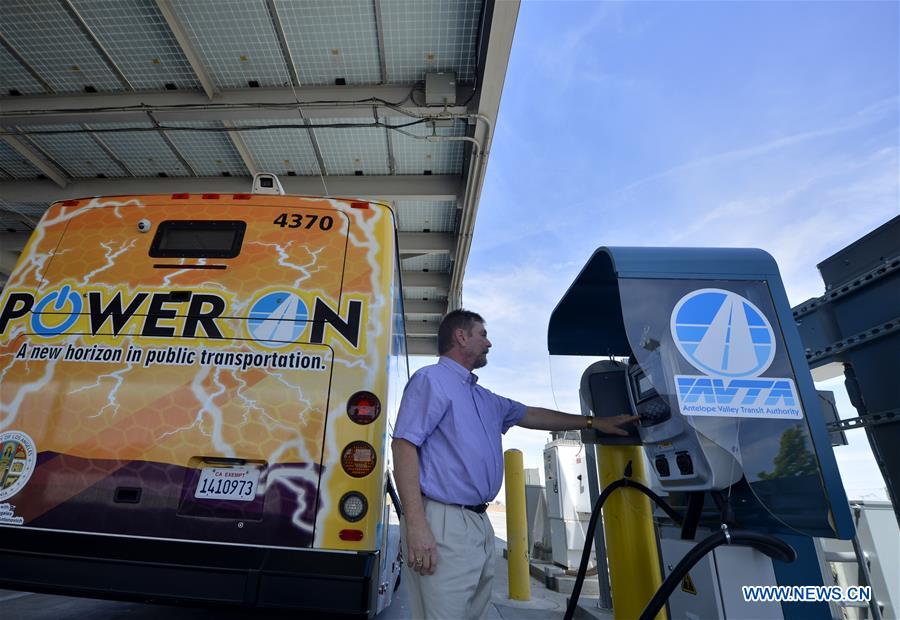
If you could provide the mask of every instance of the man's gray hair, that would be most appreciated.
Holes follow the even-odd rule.
[[[470,333],[475,322],[484,323],[484,319],[477,313],[461,308],[450,312],[443,317],[438,330],[438,351],[440,356],[452,349],[454,345],[454,333],[456,329],[463,329]]]

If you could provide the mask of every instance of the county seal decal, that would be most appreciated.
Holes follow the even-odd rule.
[[[26,485],[34,470],[36,462],[36,451],[35,444],[31,437],[24,432],[12,430],[0,432],[0,503],[14,496]]]

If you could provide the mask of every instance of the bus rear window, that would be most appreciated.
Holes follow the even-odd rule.
[[[151,257],[172,258],[233,258],[239,254],[247,223],[240,221],[206,220],[168,220],[160,223],[149,252]]]

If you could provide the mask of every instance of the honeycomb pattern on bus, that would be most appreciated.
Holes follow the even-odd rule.
[[[299,249],[297,231],[271,226],[272,231],[246,240],[240,270],[218,271],[178,269],[151,271],[136,267],[135,252],[144,264],[152,235],[136,233],[139,219],[236,219],[261,212],[261,208],[220,202],[182,205],[165,197],[94,199],[71,206],[53,206],[25,249],[21,263],[0,297],[0,305],[12,290],[32,290],[38,297],[69,281],[75,289],[97,287],[124,290],[188,290],[219,294],[231,301],[237,314],[248,310],[254,294],[267,286],[293,288],[321,295],[336,309],[344,252],[348,257],[342,285],[344,305],[350,297],[369,299],[360,344],[356,351],[331,328],[325,330],[326,344],[335,350],[335,360],[326,359],[341,389],[333,393],[326,433],[324,395],[327,390],[301,388],[290,370],[238,372],[221,366],[195,372],[175,367],[28,360],[10,363],[26,335],[24,321],[0,336],[0,374],[5,390],[0,402],[0,429],[18,428],[34,436],[39,451],[71,452],[92,459],[133,459],[183,464],[198,454],[230,456],[249,450],[270,463],[299,463],[336,462],[347,438],[364,440],[377,445],[384,464],[384,426],[359,427],[344,419],[345,390],[368,389],[383,393],[384,350],[389,331],[384,328],[390,304],[382,292],[390,283],[390,254],[381,250],[392,246],[393,236],[385,208],[355,209],[337,201],[276,197],[255,198],[266,209],[265,222],[270,225],[279,211],[321,206],[343,213],[340,225],[335,212],[334,237],[304,232],[322,239],[321,247]],[[336,513],[336,501],[350,485],[375,499],[382,489],[377,475],[351,481],[338,468],[325,466],[320,505],[326,513],[326,528],[316,528],[317,544],[332,544],[344,522]],[[312,497],[301,498],[305,486],[297,483],[314,474],[308,469],[289,466],[267,482],[298,495],[297,526]],[[47,344],[78,345],[102,342],[102,337],[59,336]],[[364,543],[339,543],[345,547],[369,546],[379,518],[373,513]],[[118,346],[153,344],[132,334],[118,337]],[[231,351],[249,350],[250,344],[232,340],[223,345]],[[84,217],[103,206],[103,218]],[[109,235],[112,229],[136,232],[127,235]],[[325,381],[330,373],[320,372],[316,381]],[[283,277],[286,269],[295,275],[292,281]],[[126,381],[139,389],[121,389]],[[247,337],[237,326],[233,335]],[[350,240],[344,242],[349,221]]]

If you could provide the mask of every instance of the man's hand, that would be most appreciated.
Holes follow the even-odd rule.
[[[406,440],[395,438],[392,443],[392,448],[395,462],[394,467],[397,488],[405,514],[406,532],[408,555],[407,561],[410,568],[422,575],[432,575],[437,563],[436,541],[426,519],[424,503],[419,482],[419,464],[417,447]]]
[[[635,415],[621,415],[608,418],[593,417],[593,428],[603,433],[622,436],[626,436],[630,433],[621,427],[637,422],[640,418]]]
[[[532,429],[553,431],[572,430],[581,430],[586,428],[587,420],[586,416],[569,414],[537,407],[527,407],[526,412],[522,419],[518,422],[518,426]],[[592,417],[593,427],[603,433],[618,435],[629,435],[622,427],[639,420],[639,416],[627,415],[621,415],[608,418]]]
[[[426,520],[419,523],[411,523],[407,520],[406,532],[409,555],[407,562],[409,567],[421,575],[430,575],[434,573],[438,559],[435,538]]]

